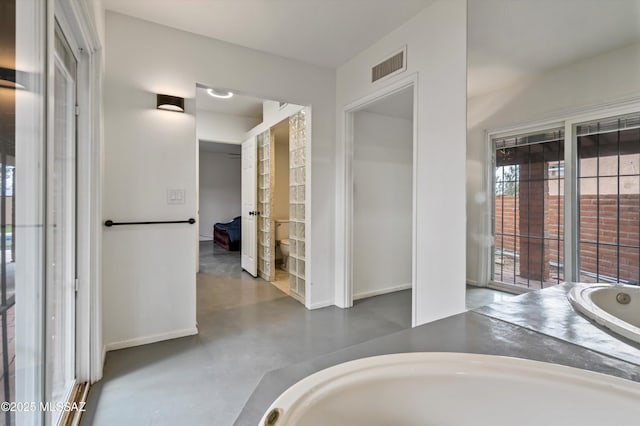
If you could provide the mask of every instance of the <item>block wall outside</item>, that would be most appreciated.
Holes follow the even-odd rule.
[[[581,195],[579,202],[580,225],[579,229],[580,247],[580,271],[617,278],[619,266],[619,279],[637,283],[640,282],[640,252],[636,247],[640,245],[640,194],[604,195],[589,195]],[[517,235],[520,228],[520,204],[517,196],[507,195],[495,196],[495,236],[496,250],[522,254],[520,240],[512,235]],[[546,240],[545,249],[549,252],[545,257],[552,264],[563,263],[564,243],[564,197],[556,195],[546,195],[544,234]],[[618,250],[618,243],[623,246]],[[595,242],[601,243],[597,248]],[[621,227],[618,231],[618,221]],[[499,234],[505,234],[503,239]]]

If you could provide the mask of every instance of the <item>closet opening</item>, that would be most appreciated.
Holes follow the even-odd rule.
[[[347,194],[347,219],[345,236],[347,249],[346,268],[347,302],[351,305],[362,299],[389,293],[396,293],[396,304],[403,307],[396,311],[413,322],[413,309],[415,274],[415,166],[416,132],[414,112],[414,84],[406,84],[401,87],[368,100],[346,110],[347,130],[347,152],[352,153],[347,160],[347,175],[350,179]]]

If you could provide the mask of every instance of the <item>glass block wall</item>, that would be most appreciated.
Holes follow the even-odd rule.
[[[290,291],[304,300],[305,292],[305,233],[306,163],[307,113],[304,109],[289,118],[289,130],[290,134],[289,143],[290,154],[289,159],[290,173],[289,186],[290,184],[289,205],[290,210],[289,219],[289,225],[290,255],[289,259]]]
[[[273,151],[271,130],[268,130],[257,136],[257,152],[258,180],[257,209],[260,213],[257,219],[258,229],[258,275],[262,278],[268,281],[272,281],[274,277],[275,252],[273,248],[275,247],[275,233],[273,232],[271,219],[273,184]]]

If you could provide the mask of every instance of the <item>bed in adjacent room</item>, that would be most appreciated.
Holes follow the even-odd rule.
[[[215,244],[229,251],[238,251],[241,247],[240,238],[241,240],[241,217],[237,217],[227,223],[216,223],[214,226],[214,244]]]

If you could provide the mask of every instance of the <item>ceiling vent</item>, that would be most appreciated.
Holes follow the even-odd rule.
[[[404,47],[392,55],[371,68],[372,83],[402,72],[406,70],[406,56],[407,50],[405,45]]]

